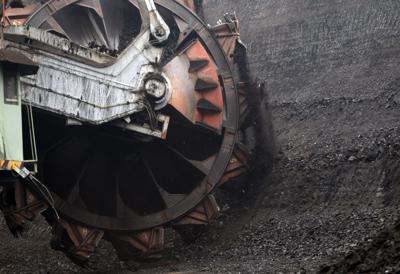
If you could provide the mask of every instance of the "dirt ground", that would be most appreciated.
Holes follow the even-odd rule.
[[[241,28],[244,42],[248,45],[251,67],[255,77],[265,82],[269,109],[271,113],[278,151],[273,170],[268,176],[253,178],[249,186],[238,193],[222,193],[226,197],[221,203],[223,217],[214,223],[203,237],[191,245],[185,245],[174,235],[170,235],[164,259],[160,262],[143,266],[137,273],[199,272],[210,273],[371,273],[395,273],[400,271],[400,64],[400,2],[396,0],[257,0],[250,1],[229,0],[204,0],[206,20],[212,24],[226,12],[236,12],[242,23]],[[92,269],[79,269],[60,254],[49,249],[48,229],[40,222],[33,225],[32,229],[24,239],[14,241],[4,229],[0,229],[0,273],[128,273],[127,267],[118,261],[114,252],[107,243],[102,243],[98,253],[91,264]]]

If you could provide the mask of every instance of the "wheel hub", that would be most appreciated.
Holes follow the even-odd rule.
[[[155,104],[154,108],[155,110],[159,110],[165,107],[170,99],[172,95],[171,88],[169,82],[169,80],[162,74],[151,74],[145,78],[144,85],[144,89]]]

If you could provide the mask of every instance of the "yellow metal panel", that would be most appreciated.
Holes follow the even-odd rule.
[[[22,162],[18,161],[0,160],[0,170],[9,170],[9,171],[13,170],[17,170],[21,168],[23,164]]]

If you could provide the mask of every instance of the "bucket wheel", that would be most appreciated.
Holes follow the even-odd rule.
[[[150,94],[147,111],[123,118],[131,120],[161,114],[169,118],[168,129],[160,139],[126,131],[105,125],[99,126],[83,125],[66,127],[65,118],[40,110],[36,110],[36,130],[38,137],[40,178],[55,196],[55,206],[63,218],[59,222],[48,217],[54,233],[51,247],[64,251],[74,262],[86,264],[102,237],[112,242],[123,260],[129,260],[131,255],[145,257],[160,251],[163,246],[165,228],[173,228],[188,242],[198,234],[199,228],[207,224],[219,215],[219,208],[212,193],[214,189],[247,172],[251,163],[255,140],[254,130],[249,129],[246,117],[250,111],[246,91],[250,81],[239,67],[245,65],[237,61],[237,54],[243,55],[245,50],[239,39],[238,21],[233,16],[225,17],[226,21],[211,30],[193,13],[198,6],[192,1],[155,0],[157,9],[171,31],[168,40],[156,46],[163,49],[162,57],[154,66],[157,72],[150,76],[147,83],[157,92]],[[136,38],[143,26],[138,1],[130,0],[51,0],[43,4],[18,10],[10,8],[6,13],[8,21],[12,24],[22,24],[45,30],[68,39],[79,45],[92,48],[118,59],[120,55]],[[151,127],[151,118],[146,118],[148,123]]]

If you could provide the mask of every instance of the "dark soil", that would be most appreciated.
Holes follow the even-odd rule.
[[[207,22],[214,23],[226,12],[236,12],[242,23],[241,28],[244,42],[248,44],[251,67],[254,76],[265,82],[278,150],[273,172],[264,178],[253,178],[251,186],[229,196],[220,204],[223,209],[223,217],[214,223],[204,237],[187,246],[174,235],[170,235],[165,259],[157,265],[146,265],[139,273],[185,272],[234,273],[300,273],[311,272],[332,273],[365,272],[394,273],[399,272],[400,168],[400,2],[396,0],[258,0],[247,1],[233,0],[204,0],[204,9]],[[103,243],[92,263],[93,270],[80,270],[58,253],[51,251],[48,247],[49,235],[42,224],[37,224],[24,240],[13,241],[4,230],[0,230],[0,273],[16,273],[127,272],[126,267],[117,260],[114,252],[107,243]]]
[[[377,236],[370,244],[350,253],[342,260],[331,266],[325,266],[320,269],[320,273],[400,273],[400,222],[394,228],[386,230]]]

